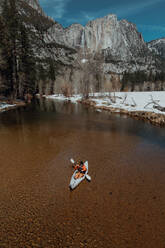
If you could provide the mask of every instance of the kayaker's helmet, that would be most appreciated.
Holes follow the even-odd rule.
[[[83,166],[84,162],[82,161],[80,161],[80,166]]]

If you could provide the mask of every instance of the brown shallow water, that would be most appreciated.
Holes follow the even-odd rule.
[[[0,114],[0,248],[13,247],[19,248],[30,247],[56,248],[61,247],[89,247],[134,248],[138,247],[153,248],[165,248],[165,131],[149,124],[107,113],[99,113],[80,105],[61,103],[50,101],[39,101],[32,105]],[[69,158],[89,160],[89,173],[92,178],[91,184],[84,180],[73,192],[69,191],[68,186],[73,171],[69,162]]]

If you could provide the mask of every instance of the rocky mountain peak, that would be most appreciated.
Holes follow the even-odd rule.
[[[160,56],[165,59],[165,36],[164,38],[158,39],[152,41],[147,43],[149,49],[157,55]]]
[[[103,24],[112,23],[116,23],[117,21],[117,16],[114,14],[110,14],[104,17],[99,18],[89,21],[86,25],[86,27],[92,27],[94,25]]]
[[[88,22],[84,28],[81,24],[73,24],[67,28],[63,29],[60,27],[60,34],[59,31],[59,27],[56,23],[51,29],[50,32],[55,40],[60,43],[73,47],[73,48],[80,47],[84,50],[84,49],[88,49],[88,51],[93,52],[100,52],[101,50],[110,49],[114,50],[122,47],[124,50],[128,50],[131,42],[131,44],[137,43],[135,45],[145,46],[145,43],[141,35],[137,30],[135,25],[125,20],[119,21],[117,20],[117,16],[113,14],[110,14],[104,17],[96,19]]]
[[[41,8],[38,0],[25,0],[26,3],[30,6],[36,10],[40,12],[41,10]]]
[[[79,49],[76,51],[80,51],[93,54],[98,53],[103,54],[105,62],[106,71],[111,70],[112,65],[113,63],[113,71],[115,67],[117,72],[121,72],[127,69],[129,64],[129,69],[134,71],[139,69],[138,64],[144,65],[140,69],[145,69],[147,64],[154,64],[152,57],[151,52],[148,48],[141,34],[137,30],[136,25],[126,20],[118,20],[116,15],[110,14],[102,18],[98,18],[90,21],[84,26],[80,24],[73,24],[67,28],[64,28],[60,25],[56,23],[48,30],[49,35],[51,40],[53,40],[59,44],[62,44],[70,48]],[[132,62],[133,62],[135,66],[131,66]],[[117,62],[118,66],[115,66]]]

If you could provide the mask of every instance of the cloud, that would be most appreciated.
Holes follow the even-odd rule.
[[[133,15],[141,11],[146,8],[152,7],[152,6],[162,2],[164,2],[164,0],[150,0],[146,1],[143,1],[131,4],[129,3],[128,7],[123,5],[118,8],[116,8],[116,14],[121,17],[126,16]]]
[[[71,25],[69,24],[76,23],[82,23],[80,24],[85,25],[87,22],[96,18],[96,16],[85,12],[81,12],[78,17],[69,18],[65,18],[65,23]]]
[[[40,0],[40,2],[43,8],[48,9],[50,14],[51,11],[51,16],[57,19],[61,19],[64,15],[65,11],[66,13],[67,5],[71,0]]]

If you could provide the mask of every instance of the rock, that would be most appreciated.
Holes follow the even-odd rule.
[[[29,4],[29,5],[40,13],[44,13],[43,12],[38,0],[25,0],[26,3]]]
[[[160,57],[165,58],[165,38],[160,38],[162,39],[157,39],[147,43],[148,48],[157,55],[162,56]]]

